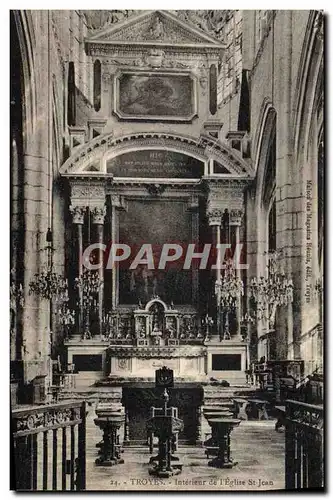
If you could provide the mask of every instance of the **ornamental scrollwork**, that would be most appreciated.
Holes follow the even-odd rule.
[[[104,185],[78,184],[73,183],[71,187],[71,197],[77,199],[81,198],[87,200],[91,198],[99,198],[104,201],[105,197],[105,190]]]
[[[14,410],[12,414],[14,436],[26,435],[30,432],[40,432],[50,430],[54,428],[58,428],[60,426],[66,426],[70,422],[79,424],[81,421],[81,413],[82,409],[80,405],[76,407],[67,407],[63,408],[51,407],[44,407],[43,409],[27,410]]]
[[[323,409],[319,407],[317,408],[314,406],[308,407],[300,403],[287,407],[287,419],[291,421],[293,424],[297,424],[304,425],[311,428],[319,430],[323,429]]]

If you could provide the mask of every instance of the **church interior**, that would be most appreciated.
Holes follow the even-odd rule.
[[[15,490],[158,489],[167,476],[182,474],[162,488],[198,489],[207,474],[207,488],[230,489],[225,476],[234,477],[233,488],[284,489],[323,487],[324,308],[324,13],[302,10],[159,10],[13,10],[10,15],[10,160],[11,231],[10,294],[10,378]],[[252,485],[237,479],[253,476],[252,459],[263,451],[258,471],[272,460],[272,468]],[[148,462],[155,449],[159,449],[152,474],[161,479],[148,480]],[[157,422],[170,422],[170,436],[163,433]],[[238,461],[230,459],[230,445]],[[173,459],[177,449],[182,460]]]

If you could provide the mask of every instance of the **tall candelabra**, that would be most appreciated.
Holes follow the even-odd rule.
[[[99,292],[104,283],[100,278],[98,271],[95,271],[84,269],[82,275],[75,279],[75,286],[78,291],[78,305],[83,317],[83,329],[82,338],[87,339],[91,338],[90,325],[90,321],[91,313],[98,310],[98,300]]]
[[[231,259],[229,259],[226,263],[224,272],[215,283],[215,295],[217,300],[218,312],[221,316],[222,332],[218,332],[220,333],[221,340],[226,340],[230,339],[229,314],[234,311],[239,303],[241,298],[244,294],[244,287],[243,282],[237,275]],[[225,322],[222,321],[225,316]]]

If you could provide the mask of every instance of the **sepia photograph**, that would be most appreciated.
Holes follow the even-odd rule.
[[[326,484],[324,461],[324,247],[325,203],[324,50],[326,15],[322,10],[26,10],[8,11],[10,42],[10,371],[10,489],[15,491],[160,492],[247,492],[324,491]]]

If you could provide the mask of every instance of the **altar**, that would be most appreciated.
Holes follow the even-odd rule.
[[[221,312],[221,291],[217,286],[223,276],[220,266],[226,256],[220,248],[228,249],[230,258],[236,256],[236,279],[241,280],[246,256],[240,249],[245,239],[245,193],[253,178],[252,168],[240,147],[243,131],[236,149],[232,134],[224,142],[219,139],[222,124],[215,117],[214,85],[206,85],[214,76],[214,67],[219,64],[223,47],[197,33],[188,32],[186,45],[171,40],[156,57],[146,43],[133,42],[140,67],[133,63],[133,47],[125,43],[119,52],[118,40],[92,39],[85,47],[94,59],[99,58],[103,71],[103,104],[98,116],[88,122],[94,133],[88,140],[83,128],[73,127],[70,131],[70,156],[61,168],[61,175],[68,182],[70,202],[69,225],[66,229],[68,245],[68,267],[74,272],[69,276],[70,304],[75,305],[75,323],[64,341],[68,362],[76,365],[76,378],[80,387],[112,386],[122,388],[127,383],[152,382],[156,369],[165,366],[172,368],[177,382],[206,384],[212,381],[226,381],[232,384],[244,383],[248,351],[247,340],[241,337],[241,319],[246,300],[239,299],[228,314]],[[190,53],[191,66],[184,66],[184,51]],[[151,14],[164,23],[165,13]],[[174,96],[162,103],[162,96],[168,94]],[[116,64],[113,50],[118,54]]]

